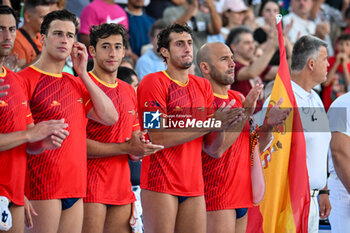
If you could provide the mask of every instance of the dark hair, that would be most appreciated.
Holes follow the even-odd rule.
[[[24,10],[22,11],[27,12],[29,10],[31,10],[38,6],[48,6],[50,5],[49,1],[45,0],[25,0],[24,5]]]
[[[253,35],[253,33],[251,29],[246,26],[238,26],[231,30],[225,42],[226,45],[230,47],[230,44],[235,44],[235,45],[239,43],[240,41],[240,35],[244,33],[248,33],[252,35]]]
[[[103,39],[107,38],[112,35],[121,35],[122,37],[123,46],[126,46],[127,40],[127,35],[128,37],[127,31],[123,25],[119,24],[112,23],[108,24],[109,23],[103,23],[103,24],[96,26],[91,26],[90,29],[90,36],[89,34],[90,40],[90,45],[96,48],[96,45],[98,41],[98,39]]]
[[[149,34],[151,38],[155,37],[156,30],[161,30],[165,29],[168,25],[168,23],[163,19],[159,19],[155,21],[152,25],[150,29],[150,30]]]
[[[117,77],[117,78],[126,82],[131,85],[133,81],[132,77],[134,74],[137,78],[137,75],[135,71],[127,67],[124,67],[122,66],[118,68]]]
[[[78,30],[78,23],[77,18],[74,14],[69,11],[64,9],[65,10],[59,10],[51,12],[45,16],[43,21],[41,25],[41,34],[43,34],[47,35],[51,22],[55,20],[70,21],[74,24],[75,28],[75,34],[77,34]]]
[[[297,40],[293,48],[291,60],[291,70],[294,71],[301,71],[305,66],[310,58],[317,60],[317,59],[319,52],[320,47],[324,47],[327,48],[327,43],[320,39],[316,37],[310,35],[306,35]]]
[[[18,18],[14,10],[8,6],[6,5],[0,5],[0,15],[11,15],[15,18],[16,24],[16,28],[18,24]]]
[[[268,0],[266,1],[262,1],[262,3],[259,10],[258,15],[258,16],[262,16],[262,12],[264,8],[267,3],[271,2],[275,3],[278,7],[281,13],[281,7],[279,3],[280,2],[278,2],[275,0]]]
[[[341,34],[336,40],[338,44],[340,41],[349,41],[350,39],[350,34],[346,33],[345,34]]]
[[[165,56],[164,58],[160,52],[161,48],[165,48],[165,49],[169,50],[170,38],[170,34],[173,32],[177,33],[181,33],[185,32],[192,36],[192,31],[190,27],[186,24],[183,25],[179,24],[172,24],[164,29],[158,34],[157,51],[162,57],[165,63],[166,61],[167,63]]]

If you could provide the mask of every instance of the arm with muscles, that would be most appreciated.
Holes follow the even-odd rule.
[[[254,78],[258,76],[265,70],[278,47],[278,42],[276,28],[269,33],[269,37],[266,43],[266,45],[263,52],[263,56],[261,56],[254,60],[253,63],[248,66],[242,68],[238,71],[237,76],[236,75],[238,81],[248,80]]]
[[[67,133],[61,131],[68,126],[64,122],[64,120],[51,120],[47,121],[41,122],[36,125],[32,124],[28,125],[27,130],[19,131],[8,133],[4,133],[0,134],[0,151],[5,151],[16,147],[21,145],[25,143],[29,143],[27,146],[27,150],[32,151],[30,146],[33,146],[35,142],[44,140],[51,135],[59,135]],[[38,147],[34,146],[37,148],[34,150],[38,150]]]
[[[220,129],[214,128],[196,128],[195,131],[188,131],[185,129],[168,129],[156,130],[158,129],[149,130],[149,135],[152,142],[153,143],[164,146],[164,148],[167,148],[179,145],[193,140],[213,131],[221,131],[227,128],[231,123],[235,121],[236,112],[230,109],[234,103],[230,103],[219,112],[217,111],[213,117],[217,120],[221,120],[222,124]]]
[[[243,103],[243,111],[241,111],[242,115],[237,115],[237,120],[232,123],[224,132],[224,139],[222,143],[217,147],[211,148],[206,148],[210,138],[209,136],[215,136],[215,132],[206,135],[203,147],[203,150],[208,154],[215,158],[220,158],[223,153],[232,145],[239,136],[249,118],[253,113],[255,109],[257,99],[263,87],[263,84],[258,84],[250,90],[246,98],[242,95],[240,95]],[[238,109],[240,108],[235,108]]]
[[[8,93],[8,92],[4,90],[6,90],[11,86],[7,84],[8,85],[2,85],[2,84],[4,81],[4,79],[0,79],[0,97],[7,95]]]
[[[211,22],[209,23],[208,28],[209,34],[219,34],[221,30],[222,26],[222,21],[220,16],[216,10],[216,9],[215,5],[214,0],[205,0],[205,2],[206,2],[210,12]]]
[[[329,199],[329,195],[327,187],[327,184],[324,189],[320,190],[319,197],[319,214],[321,219],[327,218],[329,216],[331,209],[331,205]]]
[[[260,136],[259,147],[260,151],[263,151],[270,143],[272,139],[272,133],[273,127],[283,123],[287,118],[291,110],[291,108],[287,109],[281,109],[280,106],[283,102],[283,98],[280,98],[277,102],[272,108],[268,110],[268,113],[260,130],[259,135]]]
[[[330,147],[332,155],[332,158],[334,166],[336,173],[346,189],[350,194],[350,165],[349,167],[350,161],[350,137],[343,133],[339,132],[332,132],[332,138],[330,143]]]
[[[86,70],[88,56],[86,48],[82,43],[76,42],[73,46],[72,52],[71,57],[72,55],[73,66],[79,77],[80,77],[89,93],[93,106],[93,108],[89,111],[88,116],[89,118],[105,125],[112,125],[117,122],[118,118],[118,114],[111,100],[107,96],[90,78]]]
[[[231,110],[234,114],[232,118],[233,120],[227,128],[226,130],[212,132],[204,136],[203,151],[211,156],[215,158],[220,158],[224,152],[228,149],[237,138],[240,132],[238,133],[240,126],[244,127],[245,118],[246,118],[243,108],[235,108],[231,109],[233,105],[237,102],[233,99],[226,107],[224,102],[215,114],[214,117],[216,119],[220,119],[219,113]],[[235,132],[225,132],[229,129]]]
[[[152,144],[144,140],[144,136],[148,131],[143,131],[137,130],[132,133],[131,139],[123,143],[104,143],[88,139],[87,140],[87,157],[90,159],[106,157],[112,156],[119,155],[129,154],[131,160],[137,160],[141,159],[145,156],[152,154],[164,148],[163,146],[159,145]]]

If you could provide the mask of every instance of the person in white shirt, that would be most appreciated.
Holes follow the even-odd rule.
[[[293,24],[291,29],[288,33],[288,37],[293,44],[302,36],[307,35],[314,35],[324,40],[329,31],[329,25],[323,23],[317,24],[313,21],[308,18],[309,15],[313,6],[313,0],[291,0],[291,12],[283,17],[283,24],[286,25],[290,24],[293,20]]]
[[[161,19],[157,19],[153,24],[151,28],[149,33],[151,44],[151,48],[149,48],[145,54],[144,54],[137,60],[135,70],[140,80],[147,74],[165,70],[167,66],[163,60],[163,59],[157,51],[157,45],[158,39],[157,37],[159,32],[168,26],[168,24],[165,20]]]
[[[348,92],[335,100],[332,104],[328,112],[329,125],[332,133],[332,139],[330,145],[331,153],[329,153],[329,166],[330,176],[328,180],[329,187],[331,191],[329,195],[331,206],[332,204],[332,211],[329,217],[330,223],[331,223],[332,233],[337,233],[350,232],[350,153],[350,93]]]
[[[316,37],[309,35],[301,37],[294,45],[291,61],[291,72],[292,86],[302,122],[306,146],[307,168],[309,177],[310,191],[311,196],[308,226],[308,233],[318,233],[319,229],[319,218],[325,218],[329,215],[331,208],[328,195],[327,184],[327,155],[331,138],[327,116],[322,102],[319,96],[312,88],[326,80],[328,62],[327,43]],[[266,99],[263,109],[266,110],[270,99]],[[319,194],[319,201],[317,198]]]

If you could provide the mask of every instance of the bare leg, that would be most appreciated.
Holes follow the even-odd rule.
[[[146,190],[141,190],[141,196],[143,212],[144,227],[145,233],[174,233],[176,217],[178,209],[178,197],[169,194],[154,192]]]
[[[247,225],[247,221],[248,217],[247,219],[248,214],[246,213],[244,216],[236,220],[236,233],[245,233],[246,231]]]
[[[83,203],[82,199],[79,199],[73,206],[66,210],[62,211],[61,218],[60,220],[58,233],[68,233],[66,232],[73,233],[81,233],[82,231],[83,217]]]
[[[54,199],[50,200],[32,200],[31,203],[33,207],[38,214],[38,216],[33,216],[32,214],[33,222],[33,228],[29,229],[25,229],[25,232],[32,233],[57,233],[60,221],[61,214],[62,208],[61,200],[57,199]]]
[[[0,231],[0,232],[15,233],[23,233],[24,231],[24,207],[13,204],[11,204],[13,205],[9,208],[12,216],[12,226],[10,230],[8,231]]]
[[[129,205],[113,206],[109,207],[107,210],[107,215],[104,228],[104,233],[112,233],[116,232],[121,233],[131,233],[131,228],[129,222],[132,212],[132,204],[127,204]]]
[[[211,211],[207,212],[207,233],[235,233],[236,213],[235,209],[231,209],[227,210]]]
[[[106,219],[107,207],[105,204],[95,203],[84,203],[84,216],[82,233],[102,233],[103,231],[105,220]]]
[[[197,197],[189,197],[183,202],[179,204],[179,208],[176,220],[175,232],[180,233],[206,233],[206,213],[204,196],[199,196]]]

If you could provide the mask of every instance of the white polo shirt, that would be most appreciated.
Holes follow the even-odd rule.
[[[307,165],[309,177],[310,189],[322,189],[325,187],[327,178],[327,155],[331,138],[328,120],[322,101],[316,92],[312,90],[310,93],[306,91],[292,80],[292,87],[294,92],[300,115],[303,127],[306,145],[307,161]]]
[[[328,111],[327,115],[329,120],[329,124],[331,132],[339,132],[344,134],[348,136],[350,136],[350,118],[349,120],[350,114],[350,92],[347,93],[339,97],[333,102]],[[331,151],[329,149],[329,172],[333,174],[336,174],[333,164],[331,155]]]
[[[296,83],[292,81],[292,87],[298,107],[303,127],[304,135],[306,144],[307,166],[309,177],[310,189],[322,189],[325,187],[327,179],[327,157],[331,135],[329,128],[329,125],[327,117],[322,101],[316,92],[312,90],[310,93],[305,90]],[[263,108],[265,112],[268,105],[270,97],[265,102]],[[262,125],[263,120],[261,118],[256,120]],[[261,114],[265,117],[265,113]]]

